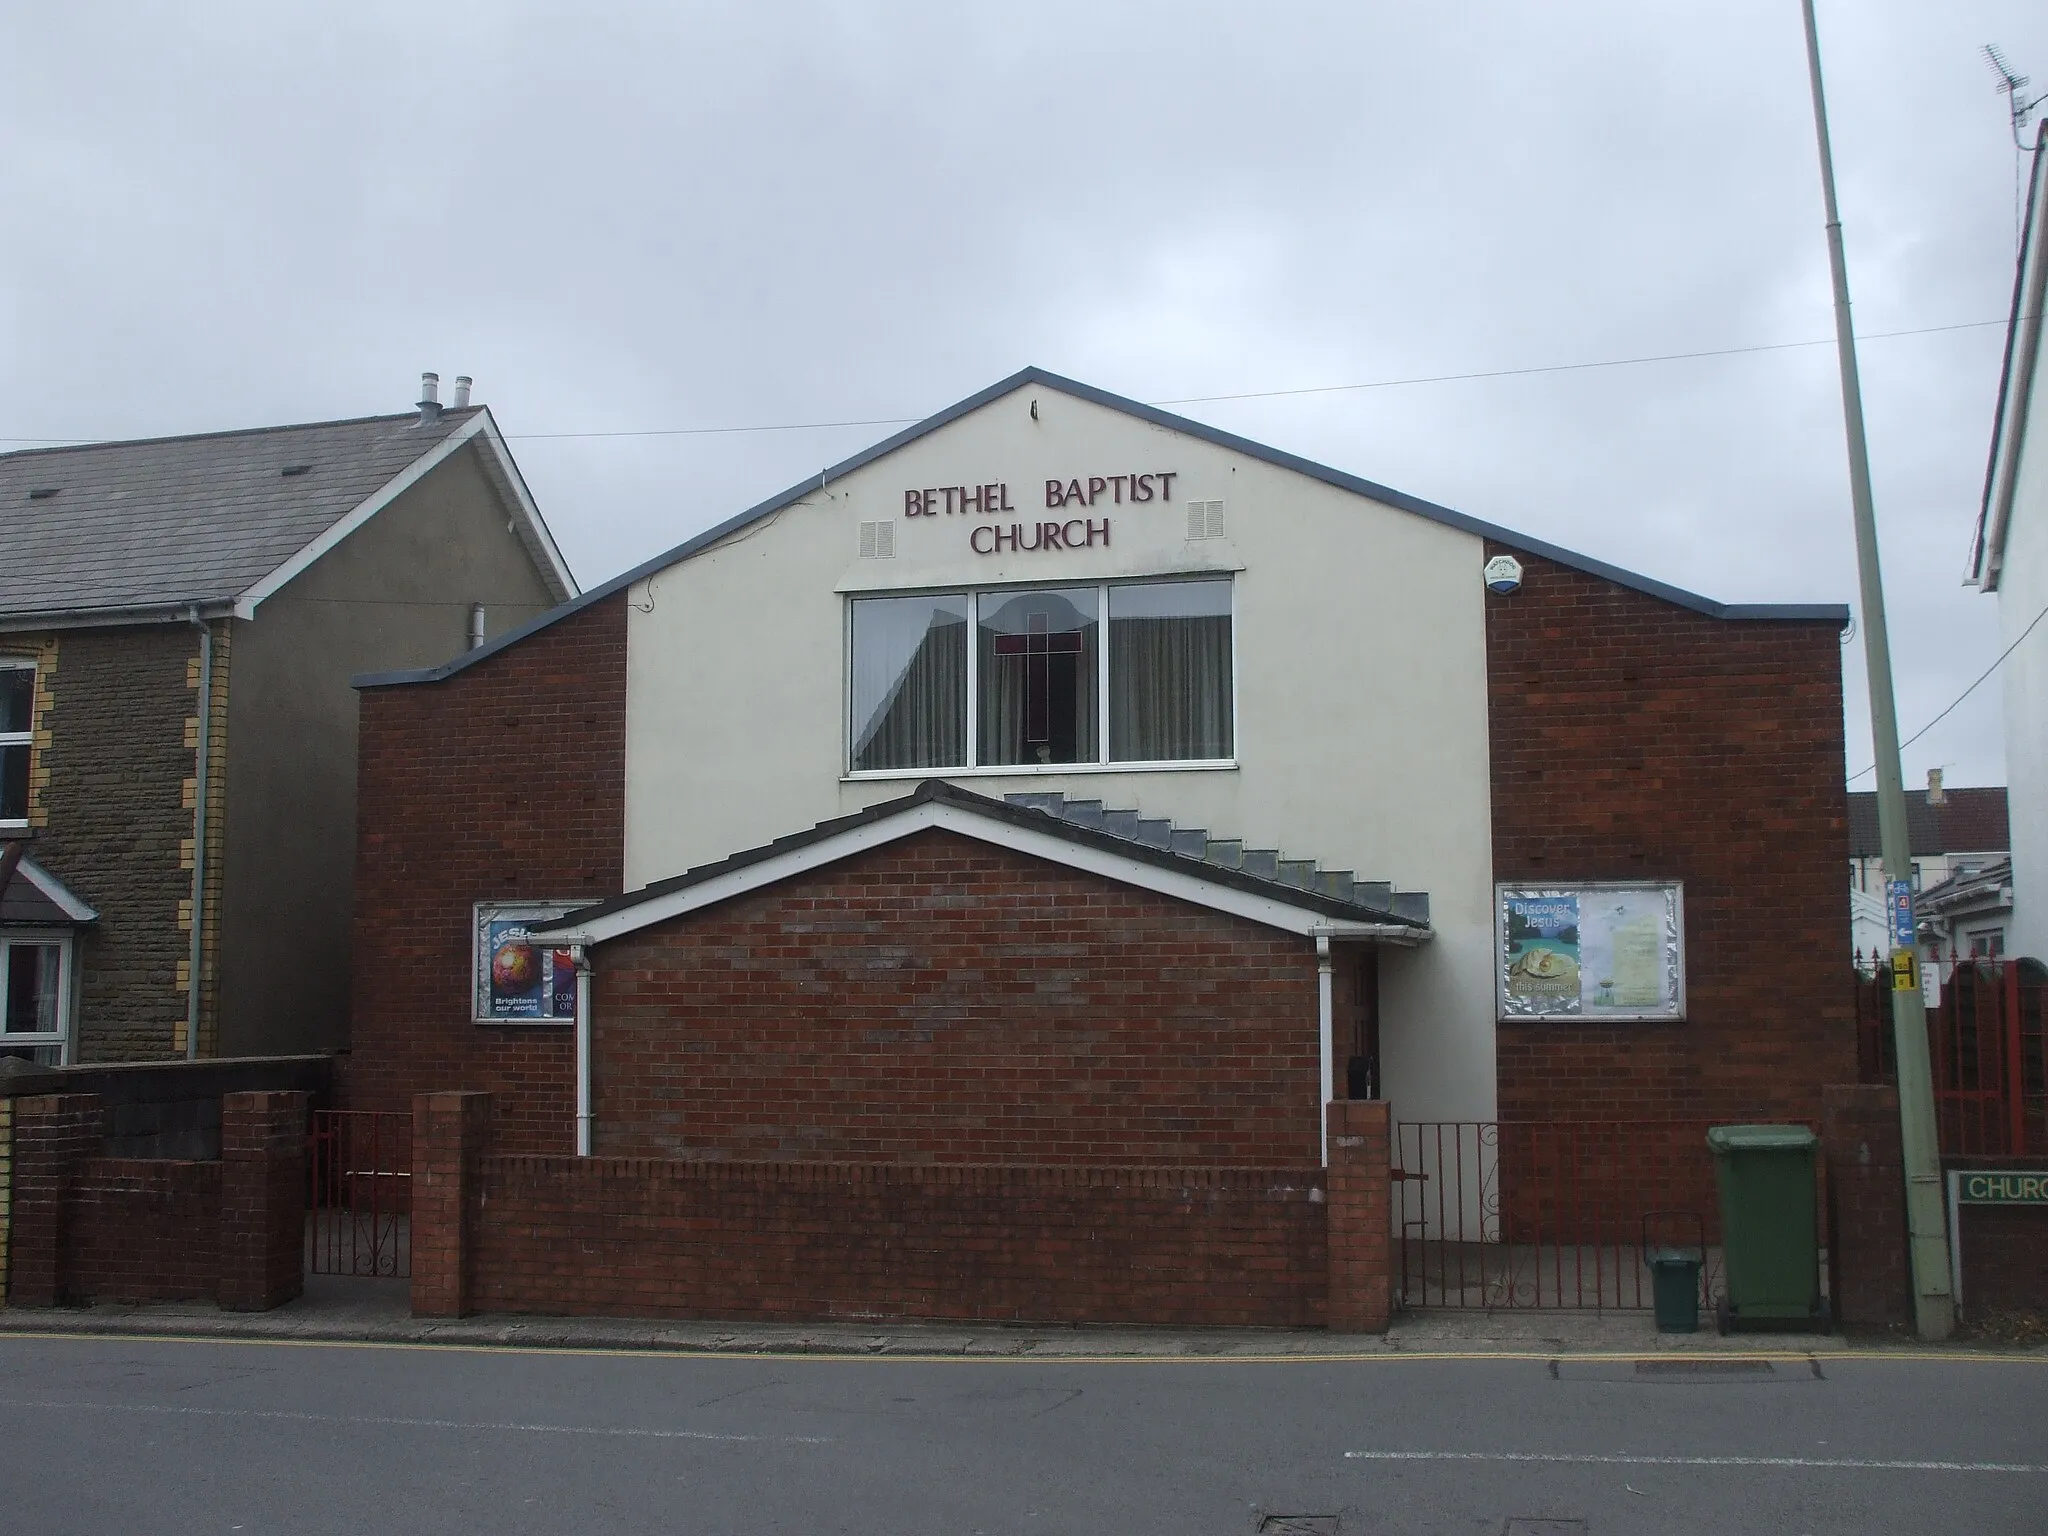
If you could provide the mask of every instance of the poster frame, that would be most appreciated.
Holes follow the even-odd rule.
[[[489,947],[487,937],[491,923],[521,919],[529,923],[552,921],[591,903],[587,897],[581,901],[487,900],[473,903],[470,928],[471,950],[470,1013],[472,1024],[522,1028],[561,1028],[574,1026],[574,1016],[508,1016],[492,1014],[489,1009]],[[567,946],[548,946],[543,952],[551,955],[554,949]]]
[[[1585,881],[1497,882],[1494,889],[1492,966],[1498,1023],[1589,1026],[1596,1027],[1609,1024],[1682,1023],[1687,1021],[1688,957],[1687,953],[1684,881],[1678,880],[1591,880]],[[1510,1011],[1508,1004],[1506,917],[1509,898],[1583,897],[1589,894],[1619,891],[1653,891],[1669,893],[1675,930],[1675,994],[1673,1008],[1650,1011],[1603,1011],[1597,1014],[1582,1013]]]

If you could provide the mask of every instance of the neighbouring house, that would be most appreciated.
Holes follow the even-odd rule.
[[[1944,980],[1954,961],[2004,958],[2013,905],[2012,863],[2009,856],[1960,865],[1954,875],[1922,891],[1916,903],[1916,922],[1926,964]]]
[[[422,405],[408,414],[0,454],[0,873],[1,1051],[50,1064],[334,1049],[348,1037],[356,798],[356,705],[349,678],[361,669],[437,663],[577,596],[577,589],[487,408],[467,403],[467,379],[444,410],[430,376]]]
[[[1699,1119],[1818,1119],[1822,1084],[1854,1080],[1856,1047],[1838,892],[1847,845],[1838,604],[1726,605],[1076,382],[1028,369],[733,518],[497,641],[438,666],[361,677],[361,791],[351,1104],[397,1111],[428,1089],[491,1094],[487,1209],[477,1260],[489,1306],[752,1307],[716,1289],[663,1292],[665,1222],[760,1234],[839,1179],[1030,1225],[1042,1190],[988,1169],[1053,1169],[1070,1187],[1197,1189],[1240,1169],[1245,1188],[1174,1217],[1189,1233],[1254,1206],[1292,1222],[1250,1266],[1271,1277],[1308,1264],[1342,1115],[1376,1098],[1450,1145],[1479,1126],[1664,1124],[1705,1178]],[[1533,1209],[1489,1149],[1462,1166],[1410,1148],[1405,1165],[1444,1210],[1499,1228]],[[635,1215],[606,1242],[600,1296],[534,1246],[587,1197]],[[1037,1306],[948,1270],[915,1307]],[[1649,1131],[1584,1185],[1653,1166]],[[863,1305],[859,1274],[835,1275],[834,1305]],[[570,1165],[586,1149],[603,1165],[582,1195]],[[1129,1295],[1070,1315],[1144,1315]],[[1322,1292],[1259,1312],[1296,1321]],[[1664,1209],[1711,1196],[1659,1184]]]
[[[1960,887],[1954,881],[1973,881],[1995,865],[2009,865],[2011,841],[2006,787],[1945,788],[1940,769],[1929,769],[1927,789],[1906,791],[1909,847],[1924,961],[1945,967],[1958,934],[1945,924],[1929,926],[1930,902],[1942,890],[1943,910],[1953,915],[1961,911],[1945,905]],[[1865,791],[1848,795],[1852,948],[1859,967],[1867,970],[1879,964],[1891,948],[1876,793]],[[1990,942],[1986,929],[1992,920],[1990,909],[1970,905],[1969,936],[1981,945]],[[1966,956],[1972,952],[1968,941],[1956,946]]]
[[[2006,768],[2011,810],[2012,909],[2004,946],[2009,954],[2048,958],[2048,384],[2041,379],[2043,308],[2048,299],[2048,122],[2042,123],[2037,140],[1981,509],[1972,544],[1968,581],[1997,598],[2001,634]]]

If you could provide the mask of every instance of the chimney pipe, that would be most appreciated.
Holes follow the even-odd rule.
[[[442,409],[438,400],[439,375],[431,371],[421,374],[421,398],[418,403],[420,414],[419,426],[431,425],[439,419]]]
[[[459,410],[469,408],[473,379],[466,375],[458,375],[454,382],[452,408]]]
[[[1932,806],[1939,806],[1945,804],[1945,792],[1943,786],[1943,769],[1936,767],[1927,769],[1927,803]]]

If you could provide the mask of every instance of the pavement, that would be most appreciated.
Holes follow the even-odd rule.
[[[268,1313],[228,1313],[206,1303],[91,1306],[53,1309],[0,1307],[0,1334],[78,1335],[640,1351],[710,1354],[1088,1359],[1148,1358],[1329,1359],[1386,1356],[1762,1355],[1779,1357],[1921,1350],[1911,1338],[1784,1333],[1717,1335],[1708,1317],[1694,1334],[1660,1334],[1648,1311],[1417,1311],[1400,1313],[1384,1337],[1294,1329],[1202,1329],[927,1322],[872,1318],[818,1324],[483,1314],[460,1319],[413,1318],[406,1281],[309,1276],[305,1295]],[[2048,1345],[2020,1349],[1964,1343],[1941,1346],[1943,1350],[2048,1359]]]

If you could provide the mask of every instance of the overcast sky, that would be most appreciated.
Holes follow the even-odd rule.
[[[10,5],[0,23],[0,437],[134,437],[404,410],[424,368],[476,376],[580,580],[591,585],[887,434],[889,426],[656,436],[557,436],[922,417],[1028,363],[1151,402],[1830,339],[1830,295],[1797,0],[1515,3],[651,4],[117,4]],[[1854,600],[1855,582],[1838,386],[1829,344],[1685,361],[1175,406],[1186,414],[1723,600]],[[1996,657],[1994,601],[1959,585],[1981,488],[2013,269],[2015,152],[1978,45],[1993,40],[2048,87],[2048,6],[2034,0],[1823,0],[1820,13],[1852,283],[1863,332],[1953,328],[1866,342],[1862,359],[1904,730],[1915,731]],[[1905,754],[1909,785],[1940,764],[1953,784],[2004,782],[1995,681]],[[1849,645],[1848,771],[1871,761],[1860,644]]]

